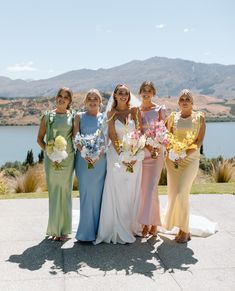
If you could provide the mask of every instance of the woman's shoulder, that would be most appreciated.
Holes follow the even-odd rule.
[[[116,109],[112,109],[108,111],[107,114],[107,122],[114,120],[114,118],[117,112]]]
[[[166,106],[163,104],[158,104],[154,103],[154,105],[155,105],[152,109],[158,112],[162,110],[166,110]]]
[[[140,110],[140,108],[136,106],[132,107],[131,106],[130,111],[133,115],[134,114],[138,113]]]
[[[179,113],[177,111],[173,111],[168,115],[167,119],[171,119],[172,117],[172,119]]]
[[[53,110],[47,110],[43,112],[40,116],[40,120],[45,120],[49,118],[53,118],[56,114],[56,109],[51,109]]]
[[[193,113],[196,118],[202,120],[206,119],[205,118],[205,113],[201,111],[194,111]]]
[[[77,119],[79,119],[83,117],[84,115],[85,117],[86,112],[82,111],[77,111],[76,113],[75,111],[74,117]]]

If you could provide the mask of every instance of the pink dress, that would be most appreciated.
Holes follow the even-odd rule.
[[[146,225],[161,225],[160,212],[160,206],[157,188],[160,178],[164,162],[164,153],[162,147],[156,160],[151,158],[151,154],[145,147],[145,157],[142,164],[142,173],[141,192],[139,214],[139,223]],[[164,121],[165,117],[165,105],[159,106],[148,111],[141,111],[142,121],[143,133],[148,129],[149,125],[152,121],[159,121],[160,118],[159,113],[160,112],[161,117]]]

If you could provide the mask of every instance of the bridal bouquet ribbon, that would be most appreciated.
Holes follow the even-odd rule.
[[[66,152],[67,142],[63,136],[60,135],[56,137],[55,140],[49,140],[47,143],[46,148],[46,152],[50,160],[54,163],[55,169],[60,169],[61,167],[60,163],[65,159],[68,157],[67,150]]]
[[[81,147],[81,156],[84,158],[89,158],[93,160],[94,161],[98,159],[101,154],[105,152],[106,147],[105,142],[105,140],[100,129],[97,129],[95,133],[93,134],[81,134],[78,132],[74,140],[75,144],[78,145],[78,143]],[[88,169],[93,169],[94,167],[93,163],[88,162]]]
[[[168,133],[167,129],[163,120],[160,121],[152,122],[149,124],[149,128],[145,131],[146,142],[146,146],[147,145],[151,146],[154,150],[151,155],[153,159],[157,158],[158,154],[156,150],[161,148],[163,146],[167,146],[168,142]]]
[[[197,149],[197,145],[193,143],[195,139],[195,134],[192,132],[187,132],[186,137],[181,141],[174,135],[172,133],[168,133],[168,137],[169,143],[167,146],[168,151],[168,155],[169,159],[175,162],[175,168],[179,168],[178,167],[177,161],[180,159],[184,159],[187,155],[186,156],[186,151],[189,149]]]
[[[143,149],[145,145],[146,139],[144,135],[141,135],[140,131],[136,130],[132,130],[134,131],[126,132],[123,136],[122,141],[118,141],[118,146],[120,150],[120,154],[119,157],[121,162],[125,162],[127,165],[126,171],[133,173],[133,166],[130,162],[137,161],[142,161],[144,158],[144,153]]]

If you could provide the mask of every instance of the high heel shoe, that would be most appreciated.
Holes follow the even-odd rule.
[[[142,232],[142,236],[145,237],[147,237],[149,232],[148,231],[148,226],[146,225],[144,225]]]
[[[190,233],[185,233],[187,234],[184,234],[177,239],[176,242],[179,243],[186,243],[191,240],[191,237]]]
[[[149,232],[149,234],[155,237],[156,237],[158,232],[157,231],[157,226],[153,225],[152,227],[151,225],[151,228]]]

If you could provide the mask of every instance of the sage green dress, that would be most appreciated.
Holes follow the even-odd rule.
[[[60,167],[56,169],[52,161],[48,157],[45,152],[45,165],[46,179],[48,187],[49,199],[49,217],[47,231],[47,235],[60,237],[71,233],[72,229],[72,186],[73,182],[74,160],[74,150],[72,138],[73,120],[73,113],[71,112],[64,114],[57,114],[53,111],[45,112],[46,132],[46,142],[55,138],[60,135],[66,139],[67,143],[67,149],[68,157],[60,163]]]

